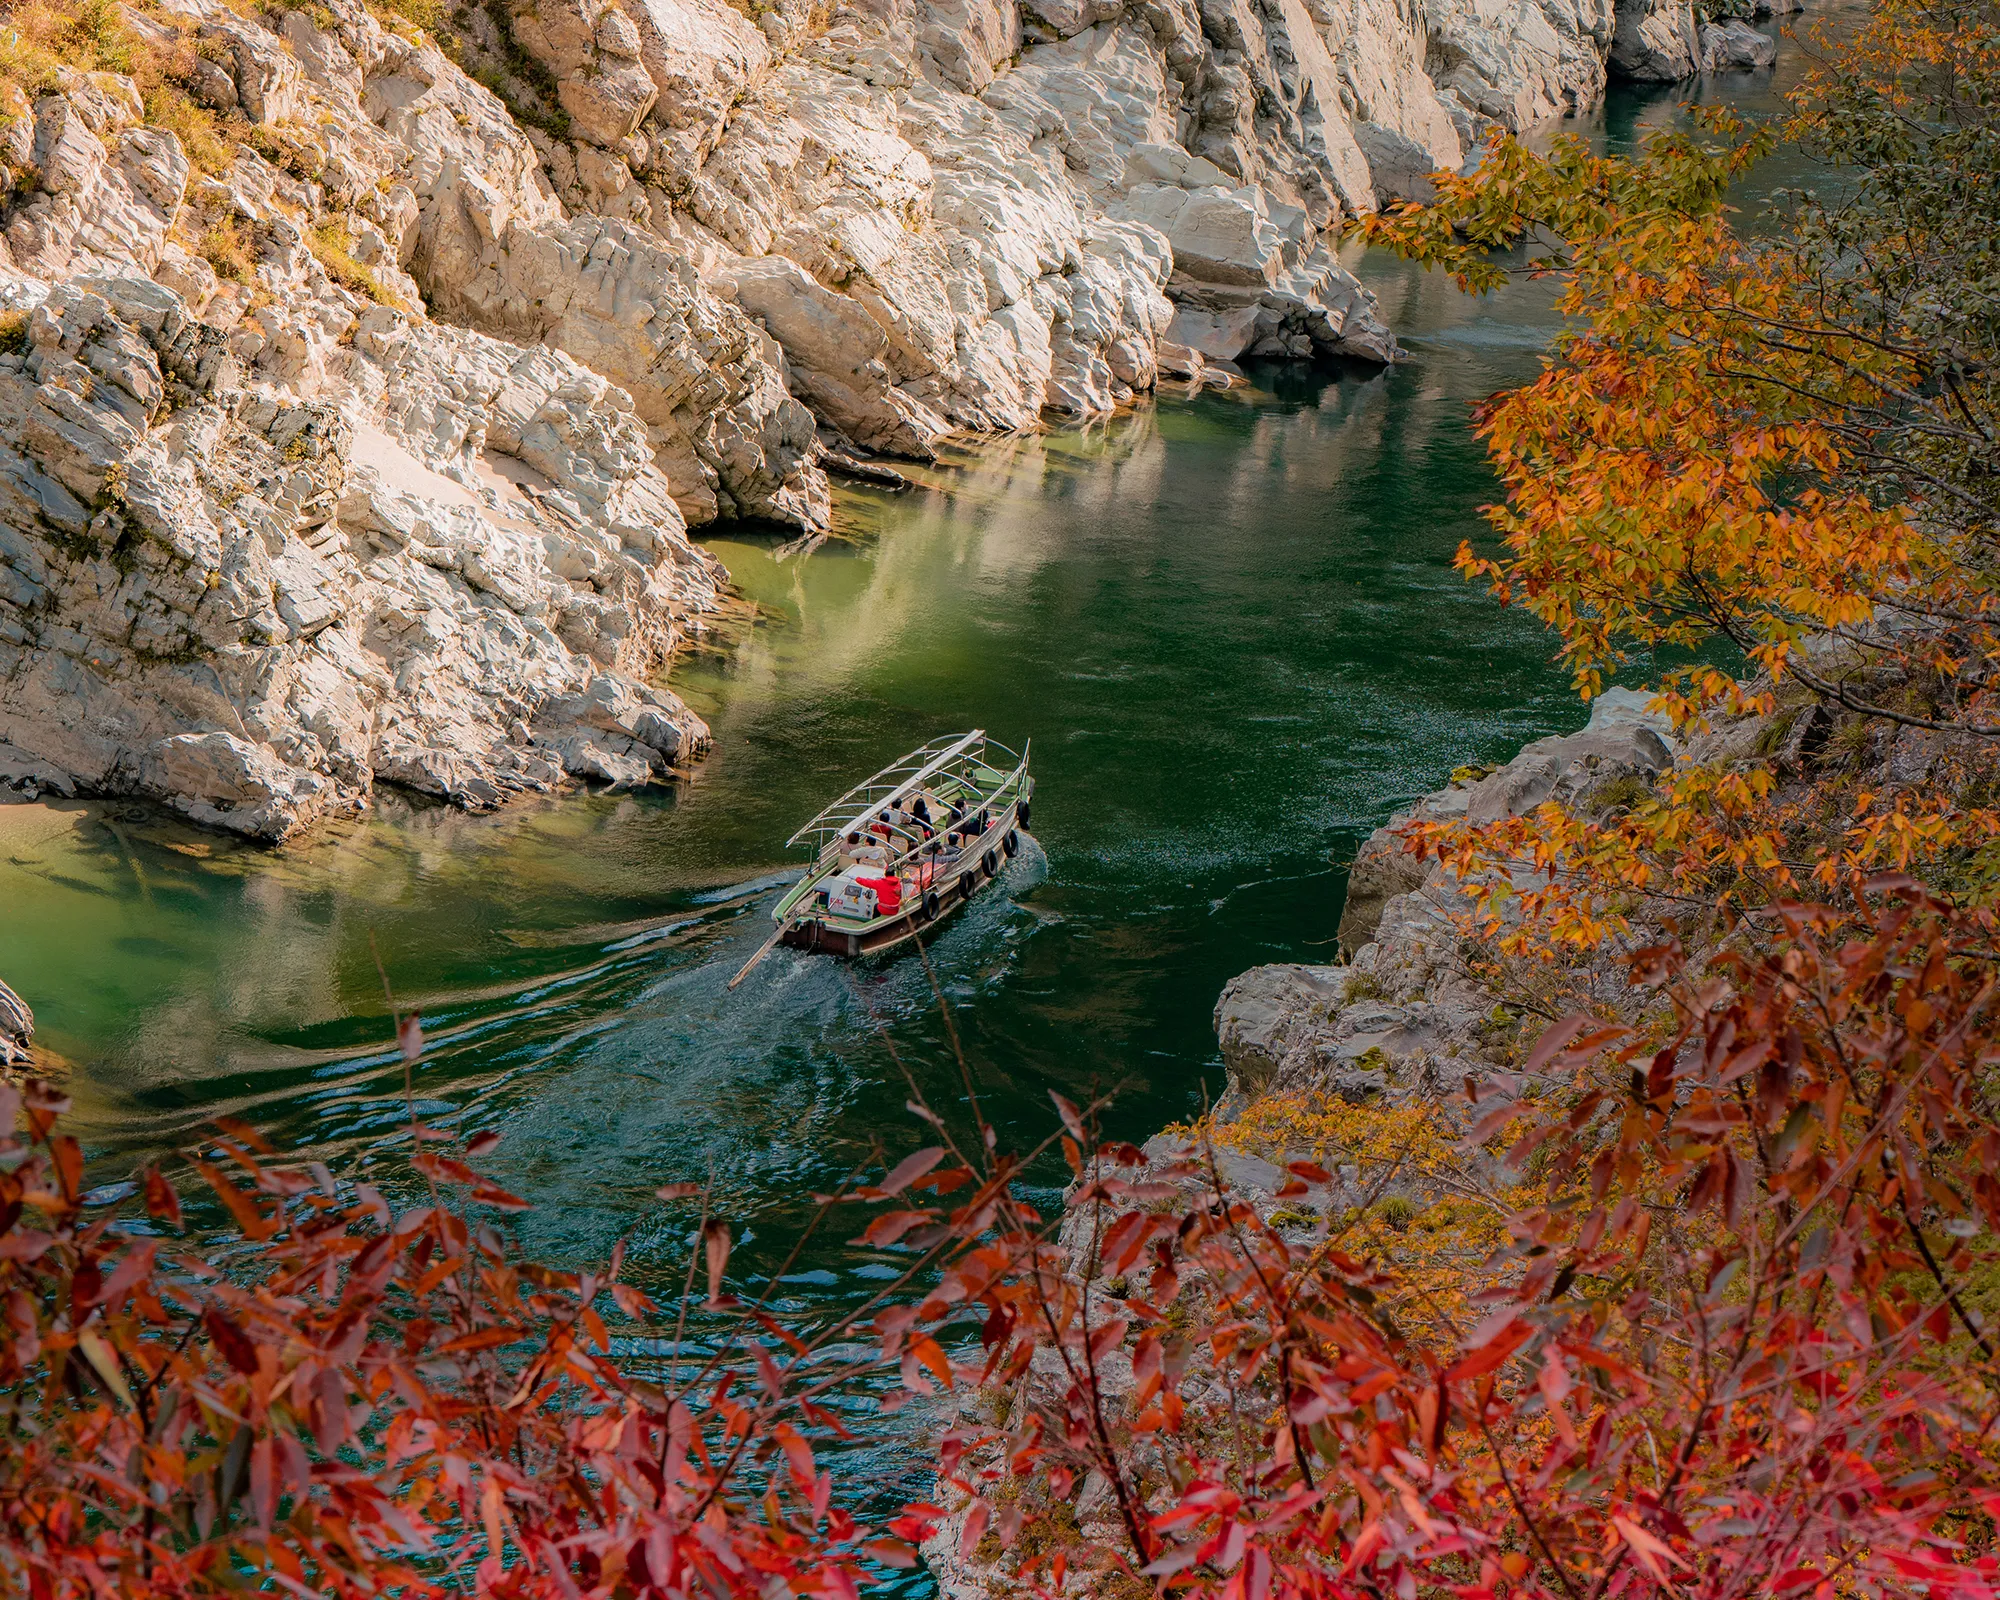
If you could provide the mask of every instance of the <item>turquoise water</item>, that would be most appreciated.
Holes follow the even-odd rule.
[[[1547,285],[1523,284],[1477,304],[1393,260],[1359,262],[1412,355],[1391,371],[1272,369],[1230,394],[1174,395],[1110,424],[984,445],[926,471],[918,489],[844,493],[838,538],[807,554],[740,532],[710,540],[755,611],[673,672],[673,685],[713,723],[716,752],[677,792],[580,795],[476,819],[387,797],[375,816],[278,855],[192,832],[142,807],[0,808],[0,970],[36,1007],[43,1045],[67,1063],[79,1120],[105,1177],[187,1139],[219,1111],[393,1180],[404,1102],[376,957],[402,1003],[422,1006],[432,1047],[415,1080],[427,1116],[500,1131],[493,1173],[536,1204],[521,1232],[546,1257],[593,1259],[627,1234],[636,1279],[678,1284],[687,1227],[650,1198],[663,1181],[711,1176],[746,1238],[735,1260],[745,1274],[770,1272],[824,1189],[881,1142],[892,1156],[916,1145],[903,1072],[949,1117],[968,1115],[932,980],[949,1000],[986,1111],[1016,1144],[1046,1128],[1049,1091],[1119,1090],[1112,1131],[1140,1138],[1221,1090],[1210,1010],[1229,976],[1261,961],[1330,960],[1347,859],[1372,826],[1461,763],[1504,758],[1524,741],[1583,721],[1539,631],[1456,576],[1450,558],[1493,490],[1467,408],[1532,371],[1552,329]],[[974,725],[1034,749],[1036,842],[918,958],[852,965],[780,951],[732,994],[724,982],[762,938],[788,862],[779,843],[830,796],[925,738]],[[807,1316],[853,1304],[889,1258],[821,1242],[801,1261],[790,1290]],[[901,1423],[866,1429],[849,1463],[887,1494],[922,1487],[921,1450]],[[1597,131],[1614,145],[1677,113],[1678,96],[1623,94]],[[1720,91],[1753,108],[1771,102],[1768,76]]]

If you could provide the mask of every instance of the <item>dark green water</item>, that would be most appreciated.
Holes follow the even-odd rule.
[[[929,947],[989,1113],[1018,1144],[1045,1130],[1049,1091],[1121,1087],[1113,1130],[1141,1138],[1221,1087],[1210,1010],[1228,977],[1262,961],[1330,959],[1346,860],[1369,828],[1463,762],[1504,758],[1525,740],[1583,721],[1541,634],[1455,575],[1449,559],[1492,490],[1467,407],[1533,372],[1552,326],[1546,286],[1524,285],[1480,304],[1391,260],[1362,264],[1413,359],[1389,371],[1264,371],[1251,392],[1172,398],[1115,423],[968,451],[909,494],[848,493],[840,539],[799,560],[756,537],[712,541],[760,616],[719,654],[682,663],[673,683],[714,725],[716,753],[679,793],[581,796],[479,819],[387,801],[377,817],[278,856],[183,830],[140,808],[0,809],[0,970],[36,1007],[42,1044],[71,1062],[79,1118],[105,1175],[187,1139],[215,1112],[244,1116],[335,1161],[393,1176],[405,1112],[371,941],[403,1002],[422,1006],[432,1044],[416,1085],[427,1115],[502,1132],[494,1174],[536,1203],[521,1230],[546,1257],[594,1259],[629,1232],[638,1280],[677,1283],[687,1226],[650,1199],[661,1182],[712,1175],[746,1238],[740,1269],[769,1272],[824,1189],[881,1140],[895,1154],[917,1143],[894,1053],[940,1110],[963,1117],[963,1093],[924,966],[912,958],[853,966],[781,952],[732,995],[724,982],[765,934],[785,836],[832,795],[921,739],[973,725],[1034,746],[1038,844]],[[791,1287],[804,1308],[852,1304],[890,1259],[833,1244],[813,1249]],[[910,1427],[871,1429],[852,1457],[875,1485],[922,1487]],[[1616,99],[1600,132],[1615,145],[1679,111],[1673,96]],[[1768,74],[1724,91],[1755,110],[1772,96]]]

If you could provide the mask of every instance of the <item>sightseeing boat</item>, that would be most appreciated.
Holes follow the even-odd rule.
[[[1026,744],[1018,754],[979,730],[933,740],[851,789],[799,829],[786,845],[811,847],[813,862],[802,880],[780,899],[772,914],[778,929],[733,979],[732,988],[777,944],[850,957],[882,951],[909,940],[952,913],[997,877],[1006,860],[1015,854],[1030,820],[1033,786]]]

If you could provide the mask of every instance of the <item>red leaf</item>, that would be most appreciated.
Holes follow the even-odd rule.
[[[240,1119],[218,1115],[212,1121],[214,1125],[238,1143],[255,1152],[268,1155],[274,1153],[274,1148],[256,1128]]]
[[[887,1197],[896,1195],[934,1167],[942,1160],[945,1153],[942,1147],[930,1147],[911,1154],[893,1168],[878,1187],[880,1195]]]
[[[904,1210],[886,1213],[873,1219],[865,1231],[861,1242],[875,1246],[892,1245],[912,1229],[933,1220],[932,1212]]]
[[[1629,1519],[1615,1514],[1611,1519],[1613,1527],[1656,1579],[1665,1582],[1669,1575],[1662,1561],[1685,1565],[1682,1559],[1665,1543]]]
[[[703,1224],[702,1235],[706,1258],[708,1285],[708,1302],[711,1307],[719,1305],[721,1285],[731,1248],[731,1237],[727,1223],[720,1219],[711,1218]]]
[[[113,1313],[131,1287],[151,1271],[156,1247],[151,1241],[145,1241],[135,1245],[120,1262],[95,1298]]]
[[[975,1500],[968,1509],[959,1542],[960,1558],[965,1561],[972,1561],[974,1553],[982,1538],[990,1516],[990,1506],[983,1500]]]
[[[879,1539],[867,1542],[862,1548],[869,1556],[887,1566],[904,1569],[914,1568],[917,1559],[915,1551],[907,1544],[899,1540]]]
[[[1483,1345],[1470,1352],[1442,1375],[1445,1382],[1459,1382],[1480,1376],[1497,1368],[1534,1335],[1532,1327],[1518,1318],[1510,1321]]]
[[[80,1146],[75,1138],[65,1135],[50,1140],[50,1148],[54,1157],[62,1196],[65,1200],[74,1201],[80,1192],[80,1183],[83,1161]]]
[[[274,1225],[257,1207],[251,1194],[241,1189],[221,1171],[208,1163],[197,1160],[193,1165],[229,1210],[244,1234],[253,1241],[265,1240],[274,1230]]]
[[[509,1326],[496,1326],[481,1329],[453,1338],[438,1347],[438,1354],[468,1353],[507,1345],[524,1338],[524,1330]]]
[[[480,1156],[496,1148],[501,1139],[498,1131],[486,1130],[475,1135],[467,1144],[467,1153],[471,1156]]]
[[[146,1207],[149,1215],[166,1222],[177,1231],[183,1227],[181,1207],[177,1192],[171,1183],[154,1168],[148,1167],[142,1172]]]
[[[245,1331],[219,1307],[211,1306],[204,1313],[203,1319],[212,1341],[230,1365],[245,1375],[256,1374],[259,1365],[257,1348]]]
[[[622,1283],[615,1283],[610,1286],[610,1291],[621,1312],[627,1316],[636,1317],[656,1311],[657,1307],[650,1297],[633,1286]]]
[[[1085,1139],[1085,1134],[1078,1109],[1073,1103],[1057,1092],[1050,1090],[1049,1094],[1058,1111],[1064,1126],[1071,1136],[1081,1143]]]
[[[414,1063],[419,1060],[423,1052],[424,1044],[420,1013],[412,1012],[399,1021],[397,1027],[397,1041],[404,1060]]]

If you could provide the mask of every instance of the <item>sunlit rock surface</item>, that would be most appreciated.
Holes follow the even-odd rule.
[[[1342,225],[1464,164],[1484,136],[1592,104],[1629,18],[1609,0],[802,0],[739,9],[721,0],[486,0],[455,12],[445,41],[353,0],[246,16],[222,0],[134,0],[122,23],[217,122],[156,127],[132,78],[70,71],[37,97],[0,85],[0,153],[18,178],[0,213],[0,409],[0,782],[162,797],[203,822],[277,839],[392,782],[477,808],[574,779],[646,782],[703,746],[700,721],[647,679],[713,608],[722,574],[686,529],[730,517],[822,530],[832,518],[826,459],[930,456],[941,437],[1113,413],[1169,375],[1193,380],[1240,356],[1396,358],[1393,331],[1333,249]]]

